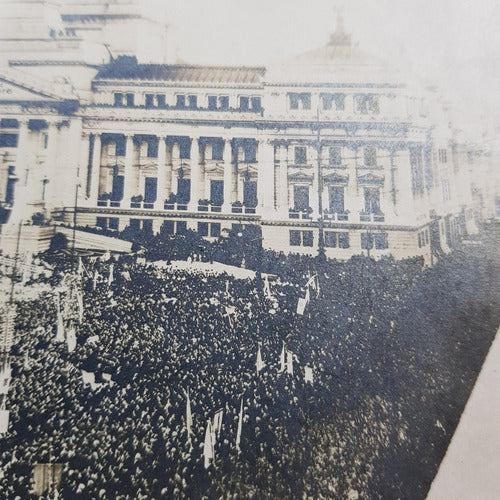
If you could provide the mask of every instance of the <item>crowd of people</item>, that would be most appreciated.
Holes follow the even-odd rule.
[[[33,467],[35,463],[62,463],[62,482],[46,498],[166,498],[424,498],[499,322],[498,262],[487,247],[476,247],[447,257],[431,269],[424,269],[419,261],[372,260],[361,256],[344,263],[327,261],[318,266],[311,257],[267,255],[266,266],[278,276],[263,293],[259,281],[162,268],[131,255],[108,259],[84,258],[78,285],[83,298],[83,317],[71,316],[76,324],[76,348],[60,340],[57,294],[62,302],[73,299],[66,276],[80,274],[68,257],[53,259],[52,292],[17,304],[15,343],[10,354],[12,376],[7,407],[10,411],[9,430],[0,440],[0,489],[7,499],[33,497]],[[222,409],[222,425],[215,438],[213,459],[206,460],[206,429]],[[297,314],[298,299],[305,297],[307,282],[312,284],[304,314]],[[283,350],[290,351],[292,364],[283,368]],[[306,380],[306,367],[312,368],[313,380]],[[187,417],[188,398],[192,414],[192,424]],[[258,351],[263,363],[256,366]]]

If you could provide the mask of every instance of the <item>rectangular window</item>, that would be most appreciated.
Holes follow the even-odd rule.
[[[300,246],[301,244],[301,232],[296,230],[290,230],[289,237],[290,246]]]
[[[146,108],[153,108],[154,106],[154,95],[152,94],[146,94],[145,97],[145,104]]]
[[[378,96],[374,95],[369,95],[367,99],[368,111],[372,114],[379,114],[380,109],[379,108],[379,100]]]
[[[114,93],[114,105],[115,107],[119,107],[123,105],[123,94],[121,93]]]
[[[368,146],[364,148],[364,165],[372,167],[376,166],[377,162],[377,155],[376,148],[372,146]]]
[[[330,212],[339,214],[343,214],[345,212],[344,201],[344,186],[329,186],[329,208]]]
[[[224,181],[220,180],[210,180],[210,203],[215,206],[222,206],[223,202],[223,195],[224,195],[223,191]]]
[[[367,114],[368,112],[367,96],[359,94],[354,96],[354,104],[355,112],[359,114]]]
[[[211,110],[216,110],[217,108],[217,97],[215,96],[208,96],[208,109]]]
[[[199,236],[205,237],[208,236],[208,223],[204,222],[198,222],[198,232]]]
[[[324,233],[325,247],[335,248],[337,245],[337,233],[328,231]]]
[[[0,120],[0,127],[5,128],[19,128],[19,123],[17,119],[14,119],[4,118]]]
[[[159,144],[157,139],[153,138],[154,139],[149,139],[147,142],[147,157],[150,158],[157,158],[158,154],[158,148]]]
[[[365,250],[368,250],[373,248],[373,241],[372,234],[370,233],[361,233],[361,248]]]
[[[298,185],[294,185],[294,209],[298,211],[308,211],[309,207],[309,186]]]
[[[339,232],[338,235],[338,244],[339,248],[346,249],[350,247],[349,240],[349,233],[347,232]]]
[[[187,233],[187,222],[185,221],[177,221],[176,226],[176,234],[183,235]]]
[[[261,98],[259,97],[252,97],[251,100],[251,109],[255,111],[260,111],[261,109]]]
[[[142,229],[147,232],[152,233],[153,231],[153,220],[151,219],[146,219],[142,221],[143,226]]]
[[[250,100],[249,102],[249,97],[245,96],[240,96],[240,110],[243,111],[247,111],[249,110]]]
[[[222,110],[228,110],[229,108],[229,96],[220,96],[219,99],[219,108]]]
[[[126,103],[127,107],[133,107],[134,105],[134,94],[130,93],[127,93],[126,96]]]
[[[210,236],[213,237],[219,237],[221,232],[221,224],[219,223],[211,223],[210,226]]]
[[[186,96],[182,94],[178,94],[176,97],[176,107],[181,109],[186,107]]]
[[[160,94],[156,96],[157,101],[157,105],[159,108],[163,108],[166,107],[166,99],[164,94]]]
[[[145,180],[144,203],[153,203],[156,201],[157,197],[157,178],[155,177],[146,177]]]
[[[377,233],[373,235],[374,237],[374,244],[376,249],[387,249],[388,247],[388,242],[387,233]]]
[[[5,134],[0,134],[0,147],[9,147],[13,148],[17,147],[18,141],[18,135],[16,134],[9,134],[3,133]]]
[[[96,220],[96,226],[102,228],[102,229],[106,229],[107,227],[107,218],[103,217],[97,217]]]
[[[161,227],[161,231],[160,229],[161,234],[169,235],[173,235],[174,233],[174,221],[169,220],[165,220]]]
[[[129,225],[131,229],[136,230],[140,230],[141,220],[139,219],[130,219]]]
[[[125,138],[126,137],[122,136],[121,137],[116,139],[115,144],[115,156],[125,156],[126,148],[126,143]]]
[[[119,228],[119,218],[118,218],[112,217],[114,218],[109,218],[108,225],[109,229],[118,230]]]
[[[122,175],[114,175],[112,181],[112,186],[111,201],[113,201],[117,202],[122,200],[123,199],[124,191],[124,176]]]
[[[253,181],[244,181],[243,188],[243,206],[250,208],[255,208],[257,205],[257,182]]]
[[[188,101],[189,109],[196,109],[197,107],[197,96],[195,95],[189,95],[188,97]]]
[[[329,147],[329,164],[331,165],[335,165],[337,166],[342,164],[342,160],[341,147],[337,146],[333,146]]]
[[[331,110],[332,108],[333,98],[332,94],[323,94],[321,95],[322,105],[324,110]]]
[[[289,97],[289,105],[291,110],[295,110],[299,109],[299,99],[297,94],[290,94]]]
[[[303,146],[298,146],[294,148],[295,165],[303,165],[307,163],[307,148]]]
[[[313,245],[313,232],[311,231],[303,231],[302,234],[303,246],[312,247]]]
[[[380,205],[380,188],[364,188],[365,206],[365,213],[370,214],[381,214]]]
[[[335,109],[338,111],[343,111],[345,108],[345,94],[340,93],[334,95]]]
[[[447,163],[447,150],[445,149],[439,149],[439,161],[442,163]]]
[[[289,96],[289,101],[290,109],[294,110],[301,109],[307,110],[311,109],[311,93],[290,93]]]

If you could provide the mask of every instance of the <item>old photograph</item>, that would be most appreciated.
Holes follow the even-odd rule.
[[[500,498],[500,338],[495,338],[500,323],[500,3],[495,0],[272,0],[0,0],[0,500],[110,499],[493,500]]]

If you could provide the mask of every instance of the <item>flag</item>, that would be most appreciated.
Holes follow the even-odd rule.
[[[309,382],[312,386],[314,382],[313,377],[313,370],[311,367],[307,366],[306,365],[304,371],[305,369],[304,378],[305,382]]]
[[[9,410],[0,410],[0,435],[7,433],[9,422]]]
[[[68,352],[73,352],[76,347],[76,335],[74,326],[70,326],[70,327],[67,332],[67,342]]]
[[[287,350],[287,373],[293,375],[293,354],[291,351]]]
[[[243,396],[241,399],[239,415],[238,420],[237,432],[236,441],[236,448],[238,452],[238,454],[241,450],[240,447],[242,430],[243,410]]]
[[[95,373],[91,372],[88,372],[82,369],[81,371],[84,384],[88,384],[92,386],[95,384]]]
[[[268,276],[266,273],[264,276],[264,292],[266,296],[266,297],[271,298],[272,296],[269,283]]]
[[[93,290],[97,289],[96,288],[97,283],[99,276],[99,274],[97,270],[96,270],[93,277]]]
[[[56,342],[63,342],[65,337],[64,326],[63,318],[61,313],[59,309],[57,312],[56,338]]]
[[[214,434],[217,438],[221,435],[220,434],[222,428],[223,414],[223,409],[220,409],[215,413],[214,417],[213,428]]]
[[[234,306],[225,306],[226,315],[225,313],[224,317],[225,315],[228,319],[230,326],[233,327],[232,316],[234,316],[236,314],[236,310]]]
[[[205,434],[204,447],[204,466],[206,470],[210,465],[211,460],[215,460],[215,454],[214,449],[212,429],[210,420],[208,420]]]
[[[258,349],[257,355],[256,366],[257,374],[265,367],[265,363],[264,363],[262,358],[260,345],[259,344]]]
[[[187,392],[186,409],[186,425],[188,441],[189,443],[191,442],[192,430],[192,423],[193,425],[192,415],[191,404],[189,395],[189,391]]]
[[[81,291],[82,290],[77,290],[76,295],[78,307],[79,320],[81,324],[82,320],[83,322],[83,314],[84,310],[83,305],[83,295]]]
[[[109,287],[112,283],[114,279],[113,273],[114,269],[114,265],[113,262],[110,266],[108,280],[108,285]]]
[[[285,359],[285,343],[283,343],[282,349],[280,355],[280,366],[279,373],[284,372],[286,368]]]

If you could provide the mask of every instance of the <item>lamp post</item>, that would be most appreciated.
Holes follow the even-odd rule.
[[[324,236],[323,204],[322,193],[321,148],[320,124],[319,119],[319,103],[318,101],[316,127],[316,138],[317,160],[318,200],[318,212],[319,210],[318,219],[318,260],[322,263],[326,257],[325,253]]]

